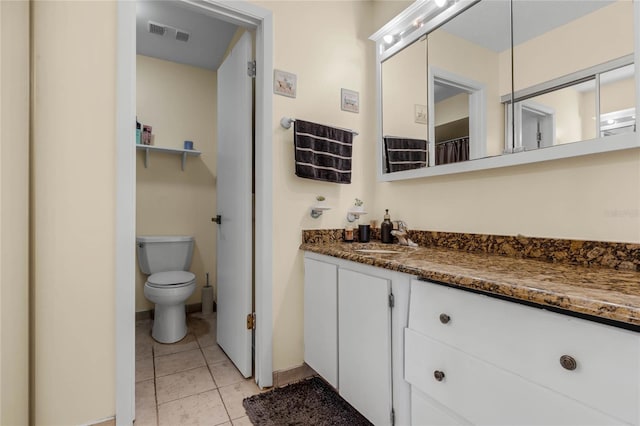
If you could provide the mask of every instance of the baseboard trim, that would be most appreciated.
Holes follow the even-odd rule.
[[[152,312],[154,311],[152,310],[149,310],[145,311],[140,311],[135,313],[135,320],[137,321],[151,319],[153,318]]]
[[[103,419],[97,420],[93,422],[85,424],[84,426],[115,426],[116,424],[115,420],[115,416],[111,416]]]
[[[302,365],[288,369],[276,371],[273,372],[273,386],[277,388],[285,386],[317,375],[315,371],[304,362]]]
[[[140,311],[135,313],[135,321],[150,319],[154,319],[154,309],[144,311]],[[202,303],[192,303],[194,304],[189,304],[185,306],[186,313],[188,314],[200,312],[202,311]],[[213,304],[213,312],[216,312],[217,306],[215,302]]]

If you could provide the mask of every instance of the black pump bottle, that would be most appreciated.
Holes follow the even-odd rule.
[[[391,232],[393,228],[393,225],[391,221],[388,212],[386,208],[383,222],[381,224],[381,239],[382,243],[386,243],[388,244],[393,242],[393,240]]]

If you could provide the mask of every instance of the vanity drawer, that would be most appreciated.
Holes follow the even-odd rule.
[[[436,284],[414,280],[412,283],[409,328],[511,372],[577,400],[627,422],[638,424],[638,413],[640,365],[640,335],[630,331],[485,296]],[[575,370],[569,370],[560,363],[564,354],[576,360]]]
[[[434,401],[416,387],[412,386],[411,391],[411,425],[418,426],[450,426],[471,425],[471,423],[452,413],[448,409],[444,408],[438,403]]]
[[[438,402],[474,424],[511,425],[611,425],[624,423],[556,392],[538,385],[463,352],[411,330],[405,328],[405,380]]]

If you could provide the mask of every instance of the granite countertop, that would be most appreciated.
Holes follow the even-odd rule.
[[[640,273],[634,271],[582,266],[528,259],[521,259],[482,253],[474,253],[442,248],[420,247],[415,248],[381,243],[302,243],[301,250],[317,253],[414,275],[418,277],[448,284],[453,286],[549,307],[598,319],[640,332]],[[399,251],[396,253],[361,253],[357,249],[381,249]]]

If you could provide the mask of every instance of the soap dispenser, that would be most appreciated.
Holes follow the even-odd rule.
[[[384,219],[381,225],[381,239],[382,243],[386,243],[388,244],[393,242],[391,231],[393,230],[393,225],[390,219],[390,215],[388,213],[388,208],[385,211]]]

